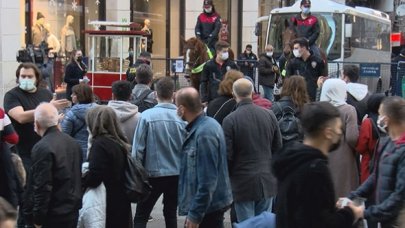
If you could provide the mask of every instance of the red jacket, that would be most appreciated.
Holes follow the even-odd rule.
[[[253,97],[253,102],[254,104],[266,109],[270,109],[272,105],[271,101],[267,100],[268,99],[263,98],[258,94],[253,94],[252,99]]]
[[[362,184],[369,176],[370,175],[369,164],[374,152],[375,145],[377,140],[373,136],[373,130],[372,119],[370,118],[366,118],[362,123],[360,129],[358,141],[356,147],[356,151],[360,154],[362,155],[361,163],[360,168],[360,180]]]
[[[19,136],[18,135],[15,131],[8,116],[5,114],[4,110],[0,108],[0,133],[1,141],[6,142],[12,144],[17,144],[19,140]]]

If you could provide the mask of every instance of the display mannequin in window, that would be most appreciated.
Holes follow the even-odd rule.
[[[60,50],[61,46],[61,45],[58,39],[51,31],[51,25],[48,23],[47,22],[44,26],[45,29],[47,33],[46,42],[48,43],[49,53],[49,57],[51,58],[56,57]]]
[[[145,33],[144,36],[147,37],[147,52],[152,53],[153,37],[153,33],[151,28],[150,27],[151,22],[150,21],[149,19],[145,19],[144,22],[144,26],[141,31],[143,31]]]
[[[34,46],[38,46],[42,43],[40,42],[46,41],[47,33],[47,32],[44,26],[45,20],[45,16],[40,12],[38,12],[37,15],[37,19],[35,24],[32,29],[32,42]]]
[[[70,15],[68,15],[66,19],[66,23],[61,32],[61,41],[62,55],[69,56],[67,57],[71,56],[72,51],[76,49],[76,40],[75,33],[73,27],[74,17]]]
[[[219,13],[218,15],[216,11],[212,0],[205,0],[203,4],[203,13],[200,14],[197,19],[197,23],[195,27],[195,33],[196,37],[202,40],[211,50],[214,54],[215,46],[215,44],[218,40],[218,35],[221,28],[221,23]]]

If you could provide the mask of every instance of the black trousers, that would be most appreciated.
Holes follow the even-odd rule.
[[[224,226],[224,215],[225,211],[224,209],[220,209],[222,210],[215,211],[211,213],[205,215],[202,221],[199,226],[201,228],[223,228]]]
[[[143,202],[137,203],[136,213],[134,219],[134,228],[145,228],[149,217],[152,211],[154,206],[161,195],[163,194],[163,205],[164,203],[163,211],[165,222],[167,228],[177,228],[177,216],[178,182],[178,176],[166,176],[168,177],[149,178],[149,181],[152,187],[152,191],[149,197]]]

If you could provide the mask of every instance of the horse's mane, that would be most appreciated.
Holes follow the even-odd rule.
[[[194,50],[190,55],[190,61],[196,60],[198,57],[198,60],[196,64],[201,64],[207,61],[208,60],[208,56],[206,46],[201,40],[195,37],[193,37],[186,41],[186,48],[194,49]]]

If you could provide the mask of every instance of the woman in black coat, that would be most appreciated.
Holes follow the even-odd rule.
[[[72,54],[70,63],[66,66],[65,72],[64,81],[67,85],[66,90],[66,98],[71,101],[72,87],[75,85],[79,84],[80,82],[86,74],[87,72],[87,67],[83,62],[82,50],[76,50],[72,52]]]
[[[130,201],[127,198],[124,189],[124,176],[127,158],[126,157],[129,152],[129,146],[126,141],[126,139],[119,126],[115,112],[109,106],[98,106],[88,111],[86,120],[91,136],[91,145],[89,155],[89,170],[85,178],[85,187],[96,188],[103,182],[105,186],[107,198],[106,199],[107,204],[106,213],[106,228],[114,228],[118,227],[122,228],[131,227],[132,222],[131,207]]]
[[[206,113],[208,114],[206,115],[215,118],[221,125],[224,118],[234,110],[236,105],[236,101],[233,97],[232,92],[232,87],[234,82],[239,79],[244,77],[241,72],[234,70],[230,70],[224,75],[224,80],[220,82],[218,93],[220,96],[209,102]]]

